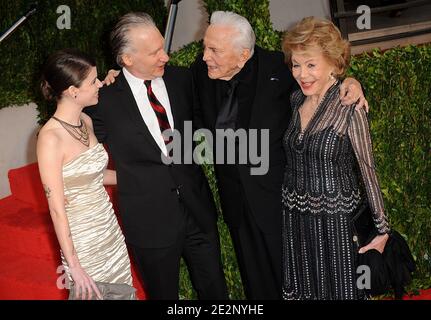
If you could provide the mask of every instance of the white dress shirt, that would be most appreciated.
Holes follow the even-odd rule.
[[[122,70],[130,87],[142,117],[153,138],[166,157],[167,151],[165,143],[161,133],[160,127],[155,113],[150,104],[147,93],[147,89],[142,78],[140,79],[131,74],[124,66]],[[174,123],[169,98],[163,78],[159,77],[151,81],[151,85],[153,92],[159,101],[163,106],[165,108],[169,123],[173,131],[174,128]]]

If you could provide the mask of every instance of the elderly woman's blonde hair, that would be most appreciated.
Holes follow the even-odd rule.
[[[303,19],[292,29],[286,32],[282,44],[282,48],[285,55],[285,60],[291,69],[292,65],[291,59],[292,55],[292,51],[306,51],[318,48],[322,50],[323,55],[327,58],[328,62],[335,66],[333,76],[339,78],[344,75],[349,65],[350,57],[350,43],[346,40],[343,39],[339,30],[331,21],[314,17],[308,17]]]

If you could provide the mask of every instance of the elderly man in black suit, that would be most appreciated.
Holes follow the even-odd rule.
[[[145,13],[128,13],[120,19],[111,34],[111,42],[118,64],[123,67],[114,85],[100,89],[98,105],[87,111],[93,120],[95,132],[100,142],[106,143],[116,166],[120,209],[126,241],[130,245],[141,274],[148,299],[178,299],[180,258],[184,257],[194,286],[200,299],[227,299],[228,295],[221,262],[219,240],[216,222],[217,214],[207,181],[201,168],[195,164],[167,164],[169,138],[162,133],[175,130],[183,135],[185,122],[192,120],[195,101],[192,84],[192,76],[189,69],[165,66],[169,59],[164,50],[164,40],[150,16]]]
[[[290,94],[296,87],[292,74],[285,63],[282,52],[270,52],[255,45],[255,35],[248,21],[240,15],[230,12],[217,11],[212,14],[204,39],[204,53],[196,59],[191,69],[193,73],[200,109],[196,114],[195,125],[208,129],[217,137],[217,130],[265,130],[269,131],[268,142],[260,138],[267,136],[257,134],[258,140],[237,141],[236,159],[241,158],[238,153],[242,143],[254,144],[268,159],[268,168],[261,174],[253,174],[252,168],[255,164],[249,159],[243,163],[228,164],[215,162],[215,167],[224,218],[229,228],[237,258],[247,299],[281,299],[281,258],[282,254],[281,225],[281,188],[286,160],[282,145],[282,139],[290,119]],[[360,99],[360,106],[365,102],[360,85],[355,79],[346,79],[342,89],[343,104],[349,105]],[[218,150],[214,150],[214,159],[217,159]]]

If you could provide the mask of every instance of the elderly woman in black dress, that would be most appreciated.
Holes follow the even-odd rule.
[[[292,120],[283,139],[287,162],[282,193],[283,197],[283,299],[362,299],[366,294],[356,286],[358,254],[373,249],[383,252],[390,229],[384,211],[383,201],[375,170],[366,111],[361,108],[356,110],[354,105],[346,107],[341,105],[339,97],[340,80],[348,66],[350,51],[348,42],[342,39],[340,32],[330,21],[311,17],[303,19],[283,39],[283,49],[293,74],[301,89],[292,94],[291,101],[293,112]],[[354,243],[353,217],[364,201],[368,201],[378,235],[366,246],[360,248]]]

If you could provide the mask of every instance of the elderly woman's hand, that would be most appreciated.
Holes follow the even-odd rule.
[[[369,108],[367,100],[366,100],[362,90],[361,85],[356,79],[352,78],[346,78],[343,82],[340,87],[340,91],[341,103],[344,105],[351,105],[357,103],[356,109],[359,109],[363,107],[365,108],[366,112],[368,112]]]
[[[388,234],[384,234],[382,235],[378,235],[367,245],[359,249],[359,253],[362,254],[369,250],[374,249],[380,252],[381,253],[383,253],[386,243],[389,237],[389,235]]]

